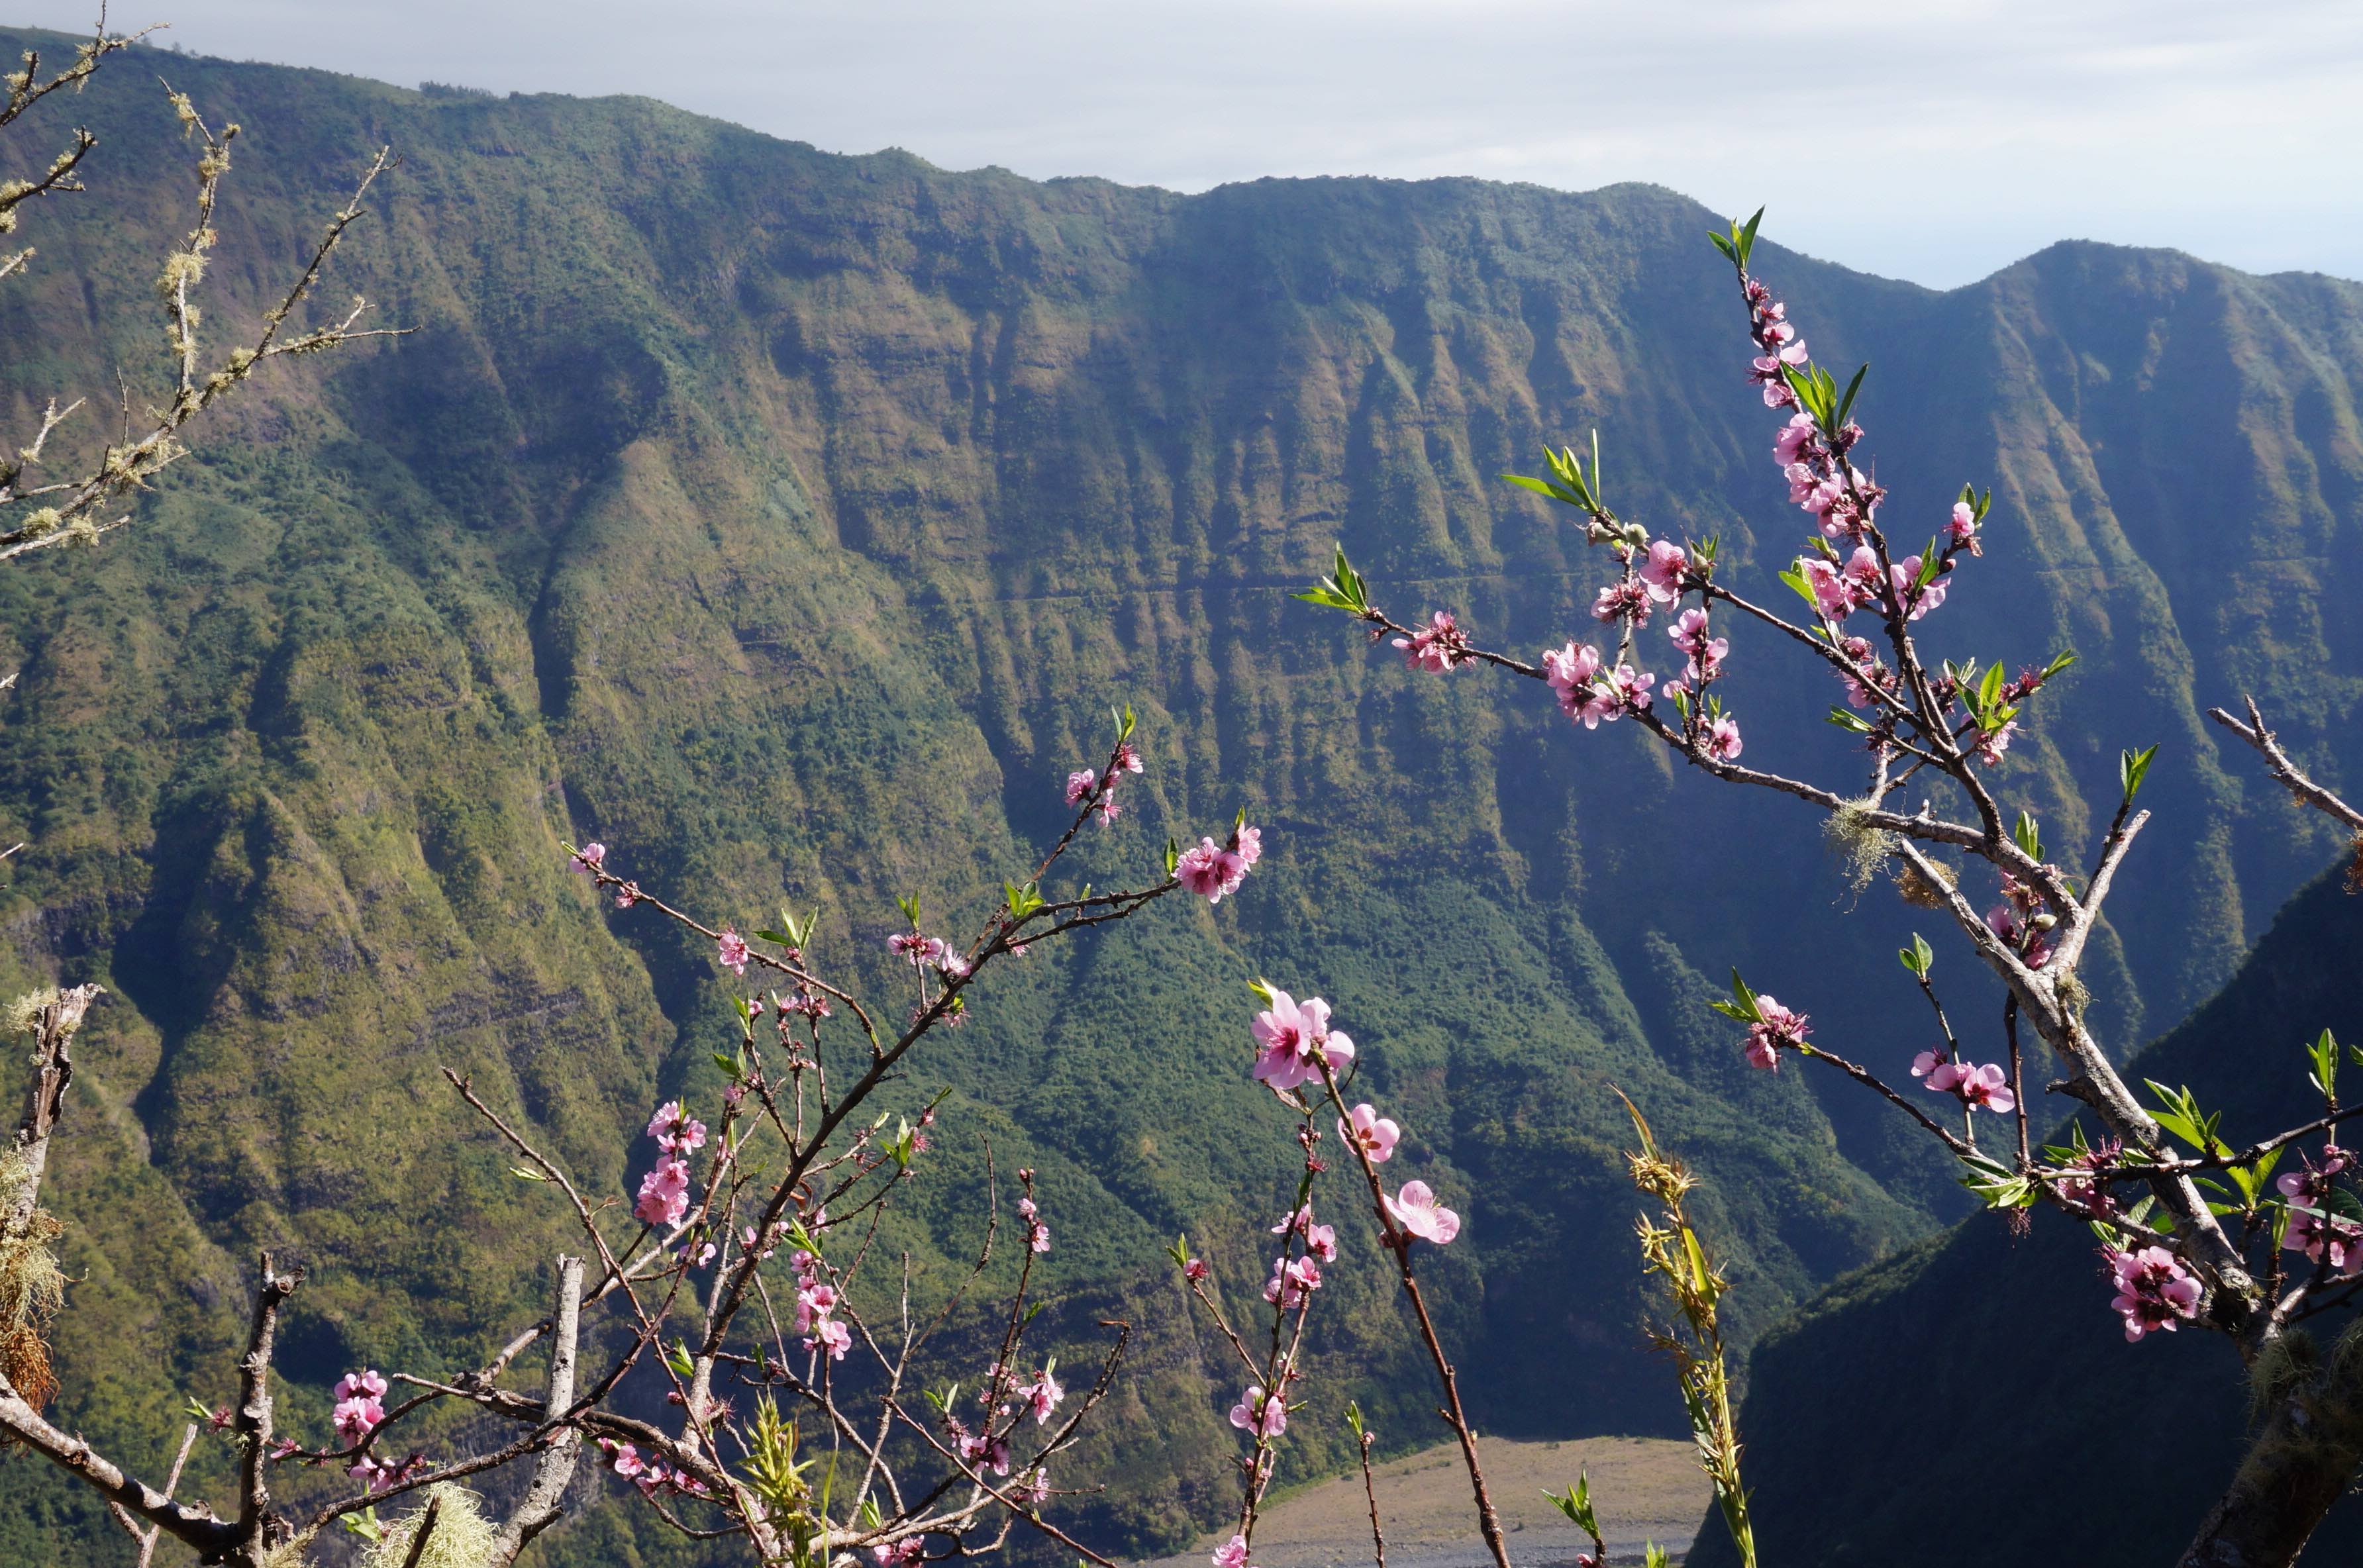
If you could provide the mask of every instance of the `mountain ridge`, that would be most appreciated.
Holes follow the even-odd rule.
[[[516,1252],[560,1238],[449,1104],[433,1066],[470,1069],[597,1187],[626,1190],[622,1150],[658,1098],[707,1094],[727,1014],[708,955],[583,897],[556,846],[600,836],[632,875],[729,917],[820,902],[838,962],[879,983],[892,893],[963,908],[1055,829],[1059,785],[1114,701],[1138,707],[1150,766],[1126,822],[1085,844],[1078,876],[1149,865],[1164,835],[1251,807],[1272,854],[1236,902],[1048,956],[926,1070],[956,1093],[949,1110],[1043,1171],[1063,1289],[1137,1308],[1145,1376],[1103,1453],[1147,1453],[1092,1517],[1115,1540],[1170,1541],[1206,1514],[1226,1433],[1216,1384],[1154,1261],[1174,1228],[1218,1235],[1241,1278],[1287,1160],[1244,1078],[1247,977],[1327,994],[1470,1235],[1437,1265],[1481,1422],[1543,1436],[1676,1424],[1660,1369],[1632,1352],[1641,1310],[1612,1077],[1714,1183],[1709,1220],[1745,1276],[1733,1310],[1743,1339],[1837,1274],[1928,1231],[1958,1198],[1871,1108],[1748,1071],[1703,999],[1725,966],[1801,978],[1821,1026],[1904,1060],[1887,999],[1820,977],[1882,974],[1905,910],[1822,924],[1788,918],[1803,897],[1847,900],[1810,823],[1705,791],[1623,735],[1575,733],[1528,693],[1414,679],[1286,599],[1342,536],[1392,603],[1434,587],[1517,646],[1581,627],[1598,571],[1548,512],[1492,480],[1544,441],[1602,426],[1622,511],[1725,539],[1750,573],[1781,558],[1769,435],[1696,204],[1647,188],[1598,199],[1477,182],[1264,181],[1188,196],[831,155],[646,103],[449,97],[181,58],[174,84],[252,124],[223,215],[222,315],[248,309],[362,147],[399,141],[407,171],[341,265],[416,337],[259,388],[107,547],[0,583],[1,652],[27,672],[0,734],[0,824],[35,841],[9,896],[5,980],[101,977],[128,999],[94,1023],[59,1207],[79,1220],[128,1192],[161,1217],[154,1239],[78,1230],[69,1262],[104,1283],[61,1331],[70,1388],[131,1345],[190,1380],[237,1314],[239,1258],[267,1242],[313,1259],[290,1375],[312,1387],[360,1356],[436,1365],[537,1297]],[[2072,635],[2088,655],[2002,775],[2066,845],[2089,840],[2124,721],[2169,740],[2148,789],[2170,819],[2227,823],[2191,858],[2136,863],[2096,961],[2097,1010],[2128,1043],[2205,996],[2326,846],[2219,766],[2192,697],[2204,671],[2294,693],[2288,739],[2330,779],[2360,767],[2338,541],[2352,541],[2363,290],[2300,290],[2154,253],[2061,255],[1945,294],[1763,249],[1823,359],[1873,358],[1872,439],[1902,496],[1995,477],[1991,572],[2025,589],[1957,591],[1946,632],[2033,659]],[[69,279],[137,303],[171,198],[110,183],[103,208],[42,214],[45,270],[0,303],[0,331],[56,349],[0,377],[7,409],[139,359],[141,321],[94,313]],[[1328,1373],[1410,1447],[1421,1418],[1389,1302],[1344,1286]],[[1745,644],[1730,688],[1765,755],[1804,762],[1827,693],[1793,691]],[[80,104],[128,169],[173,155],[170,112],[128,72]],[[68,1407],[94,1434],[164,1443],[182,1392],[122,1378]],[[2184,359],[2222,352],[2247,448],[2189,437]],[[932,1199],[896,1241],[929,1261],[958,1253],[959,1206]],[[2136,482],[2112,454],[2176,441],[2189,494]],[[1304,1421],[1302,1474],[1348,1457],[1333,1419]],[[2247,640],[2258,597],[2300,609],[2281,641]],[[2347,335],[2299,353],[2307,312]]]

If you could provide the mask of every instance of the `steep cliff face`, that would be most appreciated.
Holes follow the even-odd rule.
[[[1839,1283],[1756,1347],[1743,1417],[1764,1557],[1838,1568],[1910,1562],[1938,1568],[2025,1559],[2137,1563],[2174,1562],[2241,1462],[2249,1390],[2235,1352],[2219,1336],[2184,1332],[2125,1344],[2090,1231],[2047,1211],[2022,1239],[1987,1215]],[[2363,938],[2363,900],[2344,894],[2335,873],[2307,889],[2285,909],[2226,988],[2134,1063],[2143,1076],[2195,1088],[2239,1137],[2259,1136],[2320,1115],[2321,1100],[2306,1084],[2302,1045],[2328,1026],[2345,1042],[2363,1038],[2363,988],[2352,958]],[[2363,1549],[2363,1516],[2350,1501],[2335,1509],[2307,1551],[2307,1562],[2351,1562]],[[1701,1568],[1725,1568],[1737,1558],[1712,1523],[1691,1558]],[[2009,1504],[1962,1516],[1961,1482]],[[2308,1331],[2324,1347],[2354,1322],[2342,1311]]]
[[[602,911],[561,872],[560,838],[604,838],[627,872],[726,918],[818,903],[839,961],[873,977],[895,892],[969,910],[1055,831],[1059,780],[1094,753],[1112,701],[1140,711],[1151,765],[1129,818],[1092,839],[1076,875],[1108,881],[1246,804],[1273,853],[1240,898],[1040,958],[920,1069],[978,1132],[1035,1164],[1062,1209],[1061,1284],[1134,1298],[1152,1369],[1115,1426],[1105,1529],[1136,1540],[1183,1525],[1224,1435],[1176,1300],[1146,1280],[1174,1230],[1235,1231],[1278,1198],[1287,1151],[1243,1078],[1247,977],[1327,994],[1470,1233],[1445,1259],[1453,1330],[1486,1426],[1549,1433],[1668,1426],[1661,1370],[1641,1356],[1614,1081],[1710,1178],[1744,1331],[1932,1226],[1947,1187],[1860,1106],[1741,1068],[1700,979],[1740,964],[1877,1062],[1908,1056],[1886,958],[1912,912],[1873,891],[1858,917],[1808,821],[1680,778],[1629,734],[1572,731],[1534,690],[1414,677],[1288,598],[1340,537],[1402,610],[1453,605],[1494,640],[1532,647],[1579,630],[1603,568],[1551,513],[1492,478],[1598,425],[1620,509],[1671,533],[1720,534],[1743,571],[1766,577],[1795,540],[1702,208],[1641,186],[1576,195],[1472,182],[1269,181],[1193,196],[822,154],[642,102],[426,95],[322,74],[178,60],[173,83],[248,127],[215,317],[249,313],[364,147],[393,140],[406,162],[343,272],[413,337],[266,382],[107,546],[0,578],[0,651],[25,672],[0,735],[0,825],[29,840],[6,909],[11,973],[106,981],[61,1199],[91,1280],[61,1333],[75,1419],[159,1442],[222,1337],[254,1249],[294,1249],[313,1266],[291,1376],[317,1382],[355,1358],[457,1364],[532,1298],[563,1228],[456,1110],[437,1068],[466,1071],[605,1190],[624,1190],[626,1138],[660,1094],[696,1092],[727,1014],[709,961],[648,921]],[[1866,414],[1882,479],[1934,527],[1964,477],[1996,485],[1991,547],[1947,606],[1947,652],[2025,663],[2072,644],[2082,656],[2004,773],[2058,844],[2083,848],[2122,745],[2160,744],[2158,841],[2126,875],[2098,974],[2100,1015],[2128,1043],[2206,994],[2328,843],[2224,764],[2196,712],[2251,683],[2281,693],[2285,735],[2332,777],[2356,769],[2358,425],[2363,289],[2319,279],[2251,279],[2178,256],[2069,245],[1944,295],[1766,249],[1821,359],[1875,361]],[[89,214],[45,214],[41,269],[0,300],[0,397],[17,413],[143,362],[147,273],[177,192],[129,175],[174,151],[170,112],[127,70],[82,99],[111,171]],[[1843,782],[1854,768],[1774,647],[1742,638],[1731,692],[1760,755]],[[1391,1305],[1347,1297],[1334,1364],[1364,1379],[1403,1365]],[[950,1195],[908,1231],[923,1258],[964,1244]],[[1413,1435],[1414,1386],[1355,1385]]]

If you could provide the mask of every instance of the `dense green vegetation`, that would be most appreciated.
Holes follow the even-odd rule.
[[[107,546],[0,576],[0,665],[25,672],[0,730],[0,832],[31,841],[5,895],[4,977],[103,980],[55,1198],[82,1276],[60,1337],[67,1417],[133,1455],[168,1451],[183,1397],[217,1398],[254,1250],[277,1246],[311,1266],[285,1365],[298,1408],[349,1364],[460,1366],[536,1300],[564,1227],[453,1104],[438,1066],[471,1072],[595,1185],[623,1192],[627,1141],[662,1095],[714,1091],[707,1055],[728,1018],[713,965],[649,920],[601,910],[563,871],[560,839],[604,838],[623,871],[743,925],[789,900],[823,908],[826,957],[880,981],[894,893],[968,911],[1054,832],[1065,770],[1096,760],[1110,701],[1141,711],[1150,772],[1075,873],[1105,882],[1148,867],[1166,836],[1252,811],[1271,854],[1237,900],[1142,921],[1031,965],[923,1064],[910,1099],[950,1085],[946,1143],[1040,1168],[1079,1344],[1110,1308],[1140,1325],[1142,1352],[1094,1460],[1112,1489],[1087,1521],[1111,1545],[1171,1538],[1220,1496],[1229,1377],[1191,1336],[1158,1249],[1187,1227],[1246,1284],[1290,1151],[1244,1077],[1248,977],[1327,994],[1468,1235],[1437,1265],[1480,1424],[1534,1434],[1674,1430],[1680,1415],[1634,1332],[1641,1305],[1613,1080],[1708,1179],[1744,1334],[1952,1213],[1952,1190],[1867,1106],[1744,1069],[1700,979],[1739,963],[1860,1056],[1892,1066],[1920,1046],[1889,954],[1911,914],[1882,889],[1853,900],[1803,815],[1699,787],[1625,733],[1572,731],[1536,690],[1414,677],[1287,598],[1341,536],[1401,611],[1448,603],[1520,646],[1581,625],[1598,569],[1559,518],[1492,476],[1598,424],[1619,508],[1769,572],[1794,541],[1703,209],[1643,186],[1577,195],[1473,182],[1268,181],[1193,196],[823,154],[641,101],[422,94],[336,76],[145,53],[73,103],[102,138],[88,207],[41,213],[35,275],[0,291],[0,404],[20,425],[52,391],[101,394],[149,362],[149,280],[178,198],[174,124],[145,66],[245,127],[212,319],[250,316],[366,151],[390,139],[406,160],[338,268],[412,337],[266,378]],[[2128,1043],[2206,996],[2329,843],[2219,756],[2196,708],[2257,685],[2309,764],[2355,776],[2362,473],[2363,288],[2316,278],[2253,279],[2180,256],[2069,244],[1946,295],[1776,252],[1759,250],[1825,362],[1875,361],[1864,411],[1882,480],[1931,521],[1965,477],[1996,487],[1989,550],[1944,612],[1957,651],[2019,663],[2079,650],[2003,776],[2070,850],[2088,841],[2121,744],[2163,744],[2149,790],[2165,821],[2121,883],[2095,1005]],[[1393,1446],[1428,1438],[1389,1299],[1350,1286],[1336,1297],[1324,1401],[1359,1395]],[[1743,638],[1729,693],[1766,756],[1852,773],[1774,650]],[[977,1217],[947,1166],[898,1239],[939,1265],[972,1242]],[[540,1548],[551,1562],[667,1560],[612,1509]],[[47,1475],[13,1464],[0,1532],[92,1518]],[[1341,1457],[1343,1428],[1315,1412],[1290,1432],[1301,1467]]]

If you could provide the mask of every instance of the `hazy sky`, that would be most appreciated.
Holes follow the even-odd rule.
[[[410,84],[430,79],[504,91],[641,94],[838,151],[901,146],[950,169],[998,164],[1032,176],[1085,173],[1188,190],[1268,174],[1475,175],[1581,190],[1627,179],[1659,182],[1728,212],[1769,203],[1768,235],[1854,267],[1941,285],[1962,282],[2064,236],[2178,247],[2254,270],[2312,269],[2363,279],[2363,4],[2354,0],[1891,0],[1885,5],[1818,0],[114,0],[116,25],[171,20],[170,39],[205,53],[317,66]],[[17,14],[27,24],[81,27],[94,0],[38,0]]]

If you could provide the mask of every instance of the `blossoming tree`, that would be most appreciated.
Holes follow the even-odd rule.
[[[1599,449],[1551,451],[1546,475],[1505,477],[1576,512],[1586,539],[1614,563],[1592,607],[1603,635],[1544,650],[1532,661],[1479,646],[1448,610],[1399,623],[1339,549],[1332,574],[1302,598],[1354,615],[1420,672],[1443,675],[1472,665],[1537,681],[1587,731],[1627,721],[1681,761],[1725,783],[1781,793],[1822,812],[1864,869],[1891,871],[1907,900],[1947,916],[1956,940],[2002,982],[2005,997],[1990,1036],[1958,1031],[1936,985],[1936,948],[1916,934],[1900,960],[1932,1012],[1936,1042],[1912,1064],[1916,1091],[1892,1085],[1811,1037],[1807,1013],[1734,978],[1721,1010],[1744,1026],[1746,1059],[1769,1072],[1791,1059],[1836,1070],[1884,1098],[1959,1162],[1971,1192],[2022,1223],[2025,1209],[2047,1205],[2091,1226],[2127,1340],[2190,1327],[2223,1333],[2258,1375],[2267,1405],[2251,1452],[2182,1558],[2186,1565],[2288,1563],[2363,1464],[2363,1345],[2315,1353],[2302,1327],[2363,1295],[2363,1204],[2335,1129],[2358,1111],[2337,1098],[2340,1048],[2327,1031],[2303,1051],[2324,1112],[2308,1123],[2235,1143],[2190,1089],[2128,1084],[2090,1023],[2080,968],[2121,866],[2150,818],[2135,804],[2155,748],[2123,753],[2120,800],[2090,867],[2077,873],[2048,856],[2036,818],[2008,806],[1993,773],[2042,689],[2072,662],[2068,653],[2020,668],[1924,652],[1926,624],[1981,553],[1991,494],[1966,486],[1928,521],[1928,543],[1911,551],[1866,458],[1854,410],[1864,370],[1842,386],[1811,357],[1783,304],[1748,268],[1760,215],[1711,237],[1732,268],[1752,356],[1747,375],[1778,419],[1769,457],[1811,527],[1804,550],[1775,574],[1801,605],[1785,613],[1746,584],[1714,538],[1670,539],[1616,513],[1604,492]],[[1848,784],[1792,777],[1744,762],[1743,729],[1719,692],[1736,636],[1749,631],[1833,679],[1845,702],[1829,712],[1854,759]],[[2363,882],[2363,814],[2311,778],[2283,752],[2252,700],[2244,717],[2212,710],[2292,795],[2358,835],[2351,891]],[[2058,1074],[2042,1087],[2077,1108],[2062,1144],[2036,1145],[2027,1075]],[[1653,645],[1674,655],[1679,672],[1662,680],[1647,670]],[[1973,901],[1977,878],[1991,878],[1992,902]],[[1980,1116],[2002,1130],[1980,1141]]]

